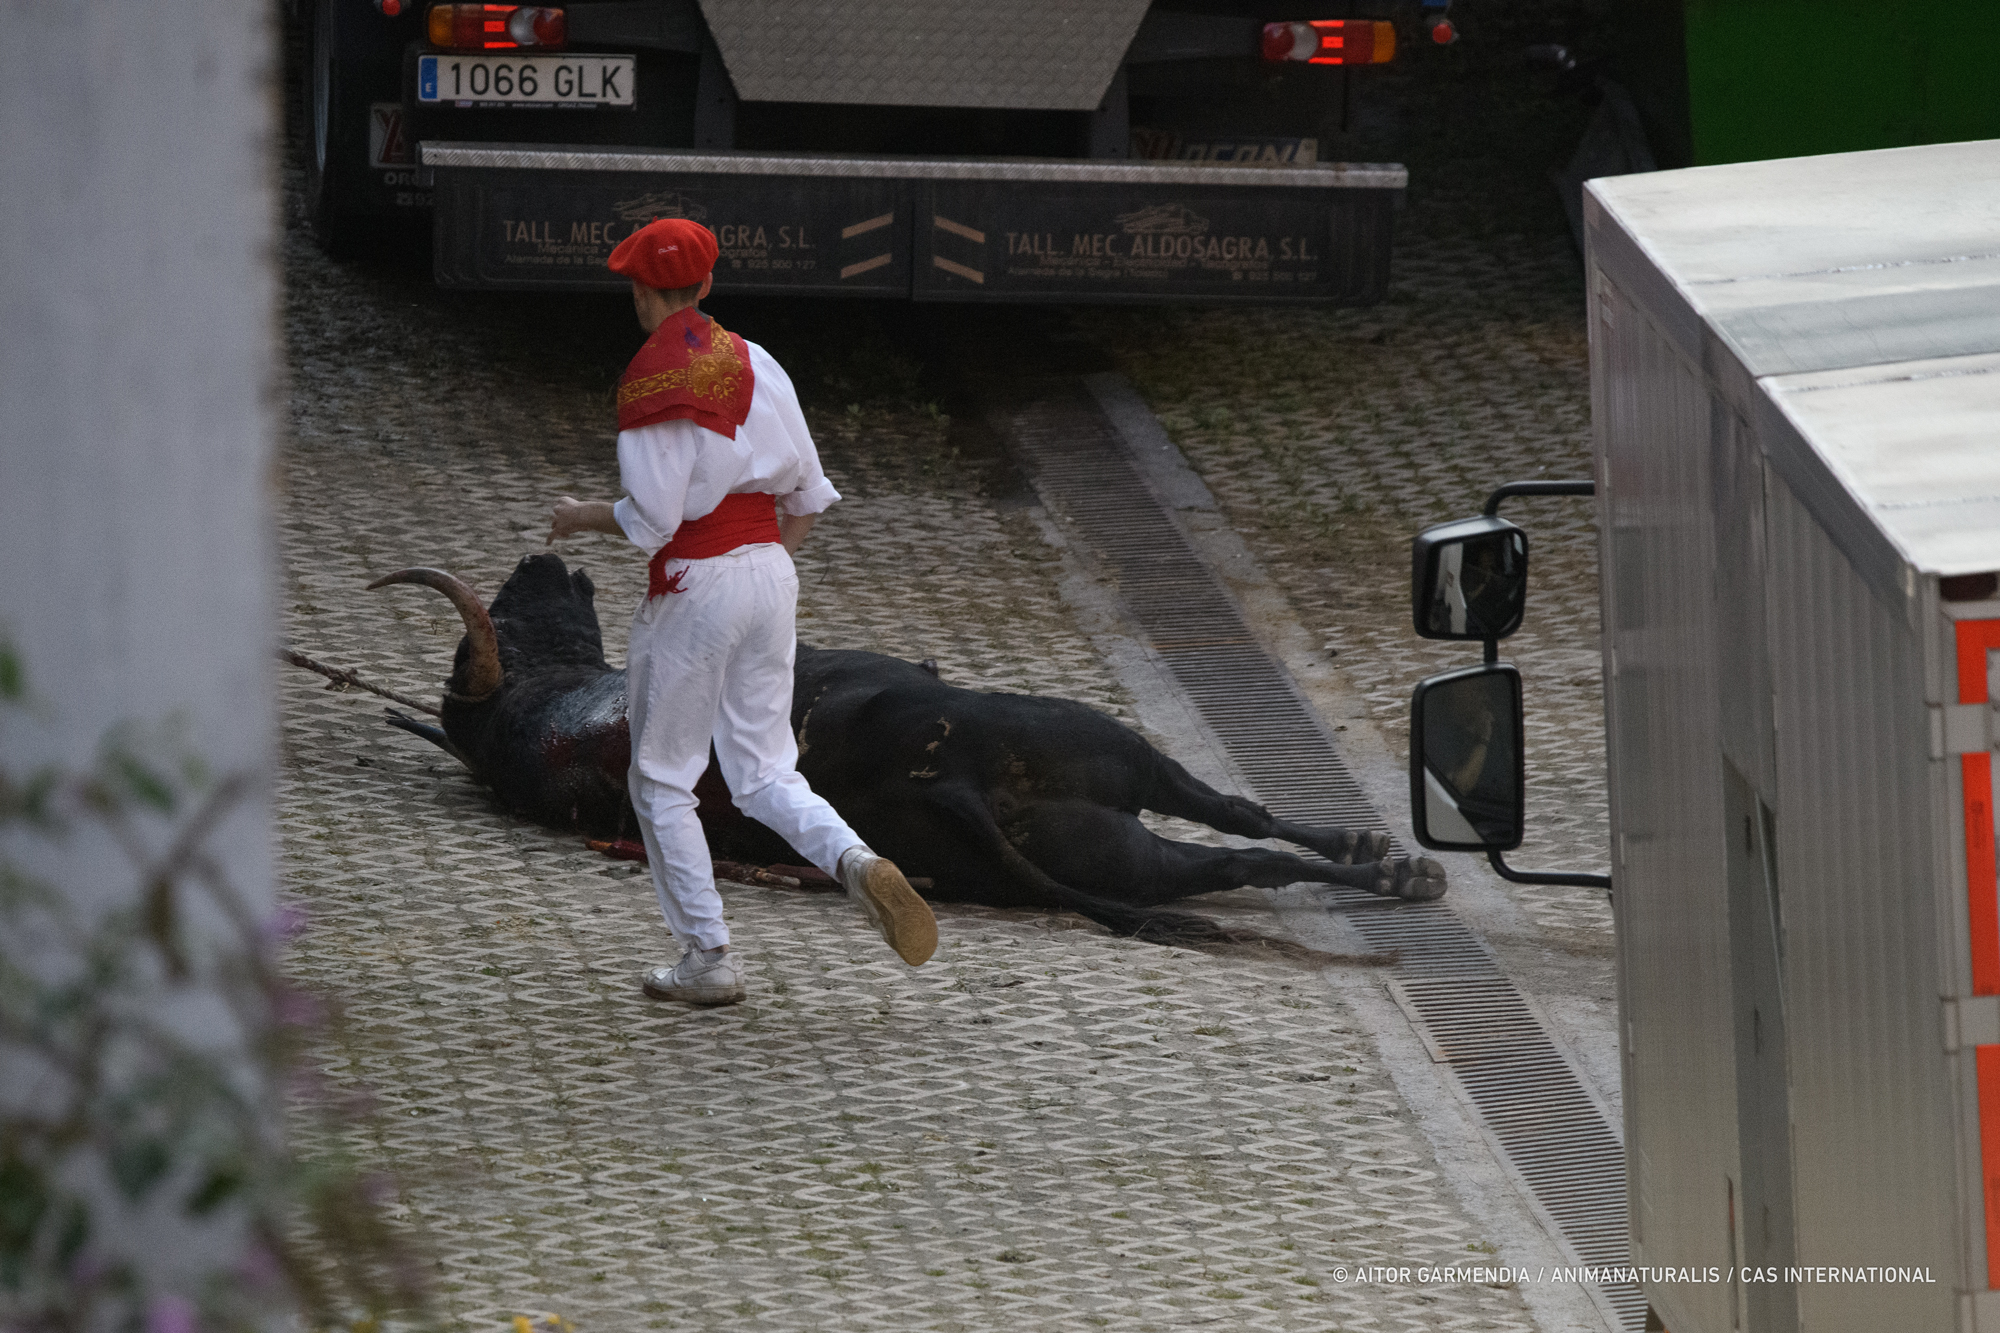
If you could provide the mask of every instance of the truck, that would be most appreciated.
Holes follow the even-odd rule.
[[[1375,303],[1386,289],[1394,215],[1408,180],[1401,165],[1319,162],[1317,126],[1344,124],[1354,80],[1393,61],[1403,27],[1352,14],[1275,17],[1231,0],[994,0],[975,6],[936,0],[603,0],[555,5],[420,3],[415,0],[295,0],[305,132],[305,201],[312,231],[333,254],[353,253],[397,221],[429,226],[435,281],[448,288],[579,291],[619,288],[603,262],[620,239],[657,217],[699,220],[719,238],[716,290],[968,302],[1165,301]],[[1453,34],[1442,0],[1424,0],[1424,33],[1441,42]]]
[[[1989,139],[1598,178],[1584,189],[1595,475],[1561,485],[1596,502],[1630,1268],[1654,1327],[1685,1333],[2000,1329],[2000,876],[1996,876],[1995,751],[2000,748],[2000,265],[1990,241],[2000,202],[2000,142]],[[1413,616],[1428,637],[1486,640],[1486,662],[1420,683],[1413,705],[1410,801],[1420,843],[1497,854],[1521,843],[1523,693],[1496,644],[1519,625],[1530,554],[1524,535],[1493,513],[1428,530],[1413,546]]]

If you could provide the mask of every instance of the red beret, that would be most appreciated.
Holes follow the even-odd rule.
[[[647,287],[670,290],[695,286],[710,274],[719,252],[716,237],[703,225],[681,218],[657,219],[631,234],[616,246],[607,263],[610,269]]]

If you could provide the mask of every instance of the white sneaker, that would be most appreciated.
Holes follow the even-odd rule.
[[[839,878],[850,899],[856,903],[894,951],[911,965],[920,965],[934,954],[938,940],[937,927],[932,911],[894,864],[863,847],[856,846],[843,853],[838,863]]]
[[[742,964],[738,955],[725,945],[720,950],[706,951],[691,945],[677,964],[652,968],[642,975],[642,990],[651,998],[707,1005],[731,1004],[742,1001],[746,994]]]

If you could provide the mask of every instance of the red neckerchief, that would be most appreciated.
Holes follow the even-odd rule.
[[[690,305],[662,322],[635,356],[621,380],[617,398],[618,427],[621,431],[672,419],[687,419],[731,439],[747,418],[754,388],[754,377],[745,342]]]

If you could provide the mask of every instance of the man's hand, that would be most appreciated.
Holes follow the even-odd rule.
[[[599,532],[616,536],[625,535],[615,519],[613,502],[599,501],[580,501],[568,496],[557,499],[553,509],[552,525],[546,544],[553,545],[556,540],[583,532]]]
[[[803,544],[815,523],[818,515],[812,514],[798,516],[781,514],[779,519],[780,541],[789,554],[795,555]]]

